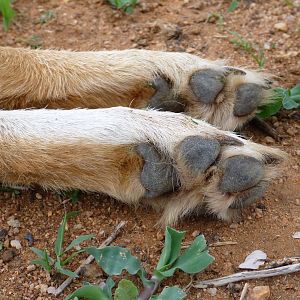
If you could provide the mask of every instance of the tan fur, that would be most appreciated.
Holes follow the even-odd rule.
[[[79,189],[89,191],[101,191],[125,202],[134,204],[142,197],[145,191],[140,182],[140,174],[143,162],[141,158],[135,153],[134,146],[93,144],[85,140],[68,143],[56,142],[58,143],[46,143],[42,140],[23,140],[2,139],[0,143],[0,180],[3,184],[24,185],[29,185],[38,184],[47,189],[57,190],[58,189]]]
[[[20,49],[0,47],[0,108],[7,109],[32,108],[104,108],[118,106],[123,106],[135,108],[146,108],[151,97],[155,92],[151,85],[156,76],[161,75],[169,80],[172,86],[172,93],[183,98],[186,105],[186,113],[192,116],[206,121],[223,129],[230,130],[240,127],[246,122],[253,117],[253,113],[245,117],[238,118],[233,115],[233,107],[235,99],[234,93],[237,86],[242,82],[254,82],[264,85],[263,77],[257,73],[247,71],[247,76],[230,75],[224,90],[219,96],[216,103],[207,105],[197,100],[191,91],[189,84],[190,77],[196,71],[209,68],[224,71],[222,62],[204,60],[191,54],[140,50],[109,51],[91,52],[77,52],[69,51]]]

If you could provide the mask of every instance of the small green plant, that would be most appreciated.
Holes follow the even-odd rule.
[[[37,49],[42,47],[43,41],[41,36],[36,34],[33,35],[27,39],[26,44],[32,49]]]
[[[118,9],[120,9],[127,13],[132,13],[135,7],[138,3],[139,0],[108,0],[109,3],[113,6]]]
[[[55,12],[54,12],[50,10],[43,12],[40,17],[39,19],[39,23],[43,24],[46,23],[52,19],[55,18]]]
[[[223,30],[224,24],[224,17],[221,13],[217,13],[213,12],[208,15],[207,21],[210,22],[216,22],[217,26],[219,30]]]
[[[239,1],[237,0],[232,0],[230,5],[228,9],[227,10],[228,13],[230,13],[237,9],[239,4]]]
[[[198,236],[188,248],[181,254],[181,244],[186,232],[180,232],[168,227],[167,226],[165,234],[165,244],[157,266],[149,280],[147,275],[138,258],[132,255],[127,249],[115,246],[110,246],[99,249],[100,248],[90,247],[85,250],[88,254],[94,256],[97,263],[109,277],[103,286],[89,285],[85,285],[77,290],[72,294],[68,296],[65,300],[77,299],[82,298],[90,300],[152,300],[180,300],[185,298],[186,293],[178,287],[165,287],[159,295],[154,295],[158,287],[163,280],[174,275],[177,269],[189,274],[193,274],[201,272],[213,262],[214,258],[209,255],[205,239],[203,235]],[[113,293],[112,289],[116,286],[111,276],[121,275],[124,269],[130,274],[138,276],[142,282],[144,287],[140,293],[133,282],[127,279],[120,280],[117,287]]]
[[[229,32],[236,38],[231,39],[230,42],[250,55],[256,62],[260,68],[263,68],[265,64],[266,60],[265,54],[263,50],[256,45],[247,40],[237,32]]]
[[[79,277],[73,272],[63,267],[65,266],[74,260],[75,257],[80,253],[84,252],[84,249],[80,249],[70,254],[67,254],[74,248],[84,241],[90,240],[95,235],[83,235],[79,236],[74,240],[64,249],[63,248],[64,236],[67,223],[69,219],[76,217],[80,213],[76,212],[68,212],[64,217],[58,229],[57,236],[54,249],[56,257],[56,259],[51,258],[48,253],[46,249],[42,250],[31,246],[31,250],[40,258],[31,262],[31,263],[43,267],[47,272],[51,273],[56,272],[72,277]]]
[[[0,0],[0,10],[3,17],[3,26],[5,30],[6,31],[7,31],[12,20],[15,15],[15,11],[12,9],[11,5],[11,1],[9,0]]]
[[[297,84],[297,85],[290,89],[281,88],[277,88],[273,89],[271,96],[269,100],[269,103],[263,105],[259,107],[259,112],[256,114],[260,117],[264,119],[276,114],[281,108],[284,108],[288,110],[297,108],[299,107],[300,99],[300,84]]]

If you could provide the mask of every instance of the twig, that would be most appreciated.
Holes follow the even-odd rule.
[[[224,241],[222,242],[218,242],[212,243],[207,246],[212,247],[216,247],[230,245],[236,245],[237,243],[238,242],[230,241]]]
[[[99,247],[99,249],[104,247],[107,246],[113,242],[113,241],[117,236],[120,232],[123,227],[124,227],[126,223],[125,221],[121,221],[116,227],[114,231],[112,233]],[[73,277],[69,277],[56,289],[53,291],[51,291],[51,294],[53,294],[56,296],[60,295],[64,290],[67,287],[71,284],[74,279]],[[89,255],[85,261],[75,270],[75,272],[78,276],[80,274],[85,266],[91,263],[94,259],[95,258],[91,255]]]
[[[264,278],[282,275],[288,274],[300,271],[300,263],[291,265],[287,266],[284,266],[276,268],[256,271],[247,271],[238,273],[223,277],[215,279],[207,280],[198,282],[194,287],[199,288],[217,287],[226,285],[230,283],[242,281],[246,280]]]
[[[250,124],[257,128],[267,135],[272,137],[275,141],[280,141],[281,139],[279,135],[275,129],[271,127],[268,123],[258,117],[254,117],[251,121]]]
[[[247,294],[249,285],[248,283],[244,283],[246,284],[244,286],[239,300],[244,300]]]

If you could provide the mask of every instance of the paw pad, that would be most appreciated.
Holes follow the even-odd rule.
[[[264,168],[262,163],[258,160],[252,157],[248,156],[240,155],[236,155],[238,156],[231,157],[225,160],[223,167],[223,176],[220,182],[219,187],[222,192],[227,192],[231,193],[244,191],[258,184],[262,179],[264,175]]]
[[[177,175],[175,170],[170,162],[164,160],[160,154],[152,145],[146,144],[141,144],[137,146],[136,150],[140,156],[144,159],[144,165],[141,174],[141,182],[143,186],[146,190],[145,197],[150,198],[157,197],[166,193],[174,191],[178,185],[177,179]]]

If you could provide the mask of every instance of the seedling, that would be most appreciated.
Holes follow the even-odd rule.
[[[63,248],[64,236],[67,223],[68,220],[77,216],[79,212],[70,212],[65,214],[64,218],[59,226],[56,240],[54,250],[56,255],[56,259],[51,258],[48,253],[46,249],[42,250],[31,246],[31,250],[40,258],[38,260],[34,260],[30,263],[43,267],[47,272],[51,273],[56,272],[72,277],[79,277],[73,272],[63,267],[65,266],[74,260],[75,257],[80,253],[84,252],[84,249],[78,250],[68,255],[71,249],[76,248],[81,242],[89,240],[95,236],[92,234],[79,236],[74,240],[64,249]]]
[[[109,3],[114,7],[118,9],[120,9],[127,13],[132,13],[135,7],[138,3],[139,0],[108,0]]]
[[[230,13],[237,9],[239,4],[239,1],[237,0],[233,0],[230,5],[227,11],[229,13]]]
[[[269,103],[263,105],[259,107],[259,111],[257,115],[262,118],[267,118],[271,116],[276,114],[281,108],[284,108],[288,110],[294,109],[299,107],[300,99],[300,84],[297,84],[297,85],[290,89],[281,88],[281,87],[273,89],[271,96],[269,100]]]
[[[12,20],[15,15],[15,11],[12,9],[11,5],[11,1],[9,0],[0,0],[0,10],[3,17],[3,26],[5,30],[6,31],[7,31]]]
[[[39,19],[39,23],[43,24],[46,23],[52,19],[55,18],[55,13],[53,11],[49,10],[50,11],[46,11],[42,13]]]
[[[245,52],[249,54],[256,62],[260,68],[263,68],[265,64],[266,60],[265,54],[263,49],[260,48],[256,45],[247,40],[237,32],[230,32],[235,38],[229,41],[237,47],[241,49]]]
[[[92,300],[154,300],[180,300],[185,298],[186,293],[178,287],[165,287],[159,295],[154,295],[158,287],[163,280],[174,275],[177,269],[189,274],[193,274],[201,272],[213,262],[214,258],[209,255],[205,239],[203,235],[198,236],[188,248],[181,254],[181,245],[185,232],[177,231],[167,226],[165,234],[165,245],[156,268],[149,280],[148,277],[138,258],[132,255],[127,249],[115,246],[110,246],[99,249],[100,248],[91,247],[84,249],[87,253],[93,256],[98,264],[109,277],[102,286],[88,284],[77,290],[72,294],[68,296],[65,300],[77,299],[82,298]],[[113,290],[115,283],[111,276],[121,275],[124,269],[130,274],[138,276],[142,282],[144,287],[142,291],[138,291],[138,289],[133,282],[127,279],[120,280],[113,296]]]

